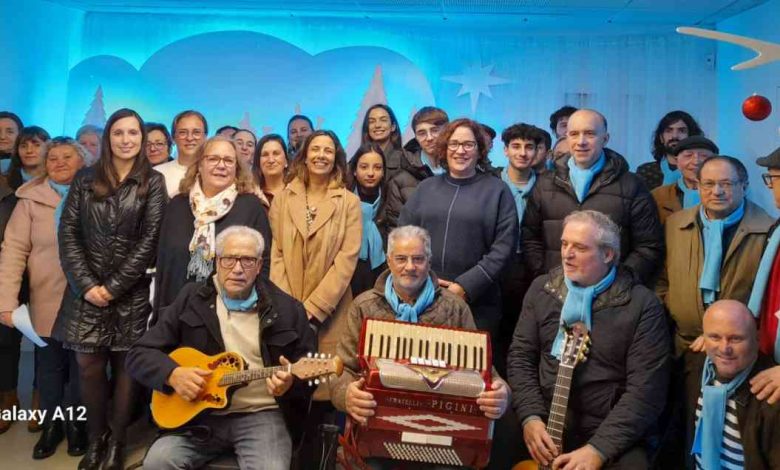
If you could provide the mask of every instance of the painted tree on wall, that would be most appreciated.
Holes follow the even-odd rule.
[[[105,126],[106,120],[104,107],[102,86],[99,85],[97,88],[89,109],[86,113],[81,125],[94,125],[102,128]]]
[[[382,77],[382,70],[381,65],[377,65],[368,89],[365,93],[355,119],[352,125],[352,130],[347,141],[346,152],[349,159],[359,147],[361,143],[362,133],[362,124],[365,116],[369,108],[376,104],[387,104],[387,100]]]

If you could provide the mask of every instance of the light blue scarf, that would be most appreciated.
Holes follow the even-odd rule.
[[[235,299],[228,297],[223,288],[220,293],[222,300],[228,311],[233,311],[246,312],[252,310],[255,306],[258,300],[258,295],[255,288],[253,288],[250,293],[249,297],[246,299]]]
[[[48,182],[51,188],[60,196],[60,200],[57,205],[54,213],[55,233],[57,232],[60,224],[60,221],[66,199],[69,191],[70,185],[56,183],[49,178]]]
[[[702,406],[700,418],[696,424],[695,437],[691,451],[692,455],[697,454],[701,456],[703,467],[708,470],[721,470],[721,464],[720,460],[728,399],[732,396],[742,383],[746,380],[752,369],[755,361],[729,382],[721,385],[708,385],[716,379],[715,367],[708,356],[705,361],[702,373]]]
[[[678,180],[681,176],[679,169],[672,169],[671,166],[666,157],[664,157],[660,160],[659,165],[663,174],[663,185],[671,184]]]
[[[748,303],[748,307],[756,318],[760,317],[762,304],[774,261],[780,246],[780,226],[773,232],[767,243],[760,262]],[[780,363],[780,324],[778,324],[778,330],[776,336],[774,351],[774,358],[776,363]],[[772,315],[775,312],[767,312]]]
[[[384,251],[382,238],[378,228],[374,220],[382,200],[381,188],[375,200],[372,204],[361,200],[362,220],[362,240],[359,255],[359,259],[364,260],[369,260],[372,270],[383,264],[386,259]],[[354,191],[359,197],[357,186]]]
[[[32,180],[34,177],[33,175],[28,173],[22,168],[20,168],[20,172],[23,183],[26,183]]]
[[[700,203],[700,195],[698,190],[688,188],[684,181],[684,180],[681,176],[677,181],[677,186],[683,194],[683,210],[694,206]]]
[[[591,331],[592,321],[592,303],[596,296],[605,291],[611,286],[616,277],[617,269],[613,266],[604,278],[596,284],[591,286],[583,287],[576,285],[565,276],[564,281],[568,289],[568,292],[561,311],[559,330],[552,346],[551,354],[560,360],[565,334],[564,327],[580,321],[584,322],[588,330]]]
[[[508,167],[505,167],[501,173],[501,178],[509,188],[514,198],[518,219],[518,223],[522,224],[524,212],[527,204],[527,196],[532,190],[536,181],[536,173],[532,170],[529,179],[526,184],[521,187],[516,184],[509,178],[508,171]],[[517,251],[520,252],[520,245],[521,241],[518,236],[518,244]]]
[[[704,206],[700,206],[699,213],[703,226],[704,260],[699,284],[705,306],[713,303],[716,299],[716,295],[720,288],[720,280],[723,252],[723,234],[726,229],[740,222],[744,215],[745,201],[726,218],[712,221],[707,218]]]
[[[434,301],[435,288],[429,275],[427,279],[422,291],[413,306],[401,302],[396,293],[393,286],[393,275],[389,274],[385,284],[385,298],[395,313],[396,319],[403,322],[417,323],[420,314],[424,312]]]
[[[554,170],[555,168],[555,161],[552,159],[547,159],[545,163],[545,168],[548,170]]]
[[[597,174],[603,170],[606,160],[605,154],[603,151],[598,159],[590,168],[584,169],[577,166],[573,157],[569,158],[567,163],[570,170],[570,179],[576,195],[579,202],[582,203],[587,195],[593,180]]]
[[[422,163],[430,169],[434,176],[445,174],[446,170],[440,166],[433,166],[429,157],[422,149],[420,155]]]

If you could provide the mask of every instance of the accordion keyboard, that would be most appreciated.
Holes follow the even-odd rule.
[[[363,348],[360,355],[367,359],[372,358],[424,361],[430,365],[446,366],[484,371],[489,368],[489,336],[483,332],[454,329],[371,319],[366,321],[363,339]]]

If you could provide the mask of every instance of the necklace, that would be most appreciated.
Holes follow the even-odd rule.
[[[305,215],[307,226],[307,228],[310,228],[316,216],[317,210],[317,206],[310,206],[308,202],[308,192],[306,192],[305,195],[306,212]]]

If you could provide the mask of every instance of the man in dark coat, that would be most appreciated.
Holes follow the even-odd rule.
[[[775,365],[771,358],[759,352],[756,322],[748,308],[738,300],[719,300],[706,309],[703,320],[705,354],[689,352],[685,376],[686,391],[687,447],[689,454],[688,467],[698,469],[725,468],[743,468],[747,470],[766,470],[780,468],[780,408],[759,399],[749,391],[751,378]]]
[[[637,176],[628,171],[628,165],[621,155],[604,147],[609,139],[606,120],[599,112],[583,109],[573,113],[568,122],[568,138],[571,154],[555,162],[556,168],[540,176],[527,203],[522,229],[522,241],[529,267],[538,276],[561,264],[560,251],[560,240],[563,219],[572,211],[591,209],[607,214],[621,229],[621,264],[639,280],[647,285],[652,284],[663,263],[663,233],[654,200]]]
[[[235,226],[222,231],[217,238],[217,274],[213,280],[187,284],[171,306],[164,310],[158,322],[133,346],[128,355],[127,366],[134,378],[146,386],[164,393],[175,393],[185,400],[193,401],[204,389],[211,371],[176,364],[167,354],[180,347],[191,347],[207,355],[230,351],[240,354],[251,369],[288,364],[316,348],[314,333],[310,328],[302,305],[258,274],[261,269],[264,240],[258,231],[244,226]],[[288,371],[276,371],[272,377],[262,381],[254,381],[234,392],[226,409],[200,416],[174,433],[164,435],[152,444],[143,466],[154,469],[199,467],[225,451],[233,450],[244,468],[288,469],[291,460],[293,444],[299,437],[299,427],[305,419],[306,402],[312,391],[301,382],[294,383],[293,376]],[[211,438],[202,441],[203,430]]]
[[[561,253],[565,264],[534,280],[527,294],[508,357],[508,375],[514,409],[522,424],[524,441],[533,459],[541,464],[581,469],[616,468],[642,469],[648,467],[643,441],[654,426],[665,404],[670,370],[671,344],[664,308],[652,291],[637,283],[630,274],[616,266],[620,250],[619,229],[606,215],[593,211],[577,211],[568,216],[564,222]],[[559,366],[564,327],[579,321],[588,326],[591,344],[586,362],[576,366],[571,384],[566,423],[561,450],[556,446],[546,428]]]
[[[400,164],[400,170],[388,183],[387,209],[388,227],[392,229],[398,226],[398,218],[404,205],[409,199],[421,181],[435,174],[441,174],[445,171],[438,163],[437,159],[433,156],[437,137],[449,120],[448,116],[444,110],[433,107],[423,107],[412,117],[412,128],[415,133],[415,138],[409,141],[404,147],[404,152]]]

